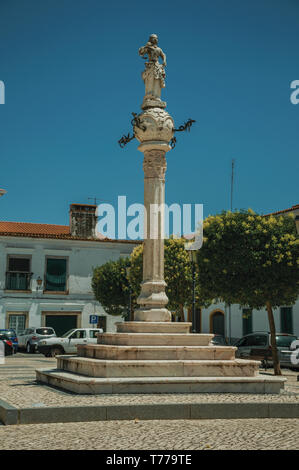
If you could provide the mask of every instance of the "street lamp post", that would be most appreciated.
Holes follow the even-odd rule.
[[[42,279],[39,277],[41,276],[39,276],[36,281],[37,286],[36,289],[38,292],[41,287],[42,283]]]
[[[196,334],[196,321],[195,306],[196,302],[195,297],[196,275],[196,268],[195,270],[196,262],[196,251],[198,251],[187,246],[185,248],[188,253],[189,258],[192,268],[192,332]]]
[[[126,267],[126,275],[128,283],[129,293],[128,311],[128,315],[127,317],[128,321],[132,321],[132,317],[131,319],[132,313],[132,291],[130,281],[130,267]]]

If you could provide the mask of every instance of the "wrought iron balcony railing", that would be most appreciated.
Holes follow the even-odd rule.
[[[6,289],[9,290],[30,290],[30,286],[31,278],[33,273],[25,272],[9,271],[11,272],[6,272]]]

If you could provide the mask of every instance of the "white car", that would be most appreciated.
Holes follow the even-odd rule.
[[[77,345],[80,345],[90,343],[97,343],[97,336],[99,333],[103,333],[103,329],[99,328],[79,328],[77,329],[72,329],[67,332],[61,337],[54,337],[39,341],[37,348],[39,352],[43,354],[47,357],[54,357],[61,354],[77,354]]]

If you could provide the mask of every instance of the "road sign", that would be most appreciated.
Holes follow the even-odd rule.
[[[98,322],[98,315],[90,315],[89,319],[89,323],[92,324],[97,324]]]

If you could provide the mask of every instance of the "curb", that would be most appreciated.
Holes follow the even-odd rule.
[[[0,422],[1,422],[6,425],[11,425],[18,424],[18,409],[4,401],[0,400]]]
[[[132,420],[136,419],[145,420],[214,419],[287,418],[299,418],[299,403],[217,403],[169,404],[119,405],[95,406],[46,407],[30,408],[17,408],[5,402],[0,400],[0,421],[5,425],[80,422],[84,422],[118,420]]]

